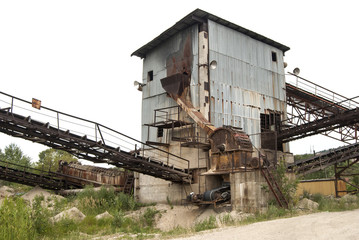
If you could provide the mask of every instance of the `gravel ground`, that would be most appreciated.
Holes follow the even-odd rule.
[[[224,240],[246,239],[255,240],[311,240],[309,239],[322,240],[337,239],[355,240],[359,239],[359,208],[358,210],[339,212],[325,212],[306,215],[291,218],[274,220],[265,222],[256,223],[244,226],[223,228],[212,231],[203,232],[190,237],[176,238],[178,240],[215,240],[219,239]]]

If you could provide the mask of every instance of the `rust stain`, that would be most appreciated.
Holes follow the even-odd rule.
[[[180,42],[180,47],[179,51],[176,52],[171,54],[167,57],[166,63],[167,69],[167,76],[170,76],[179,73],[185,74],[190,76],[192,71],[193,58],[192,49],[192,37],[191,33],[185,33],[183,34],[181,44]]]
[[[241,130],[228,127],[223,128],[218,128],[210,135],[211,149],[211,168],[215,171],[224,171],[239,170],[244,167],[256,167],[256,160],[252,161],[252,154],[253,148],[250,140],[247,134]]]
[[[88,180],[96,182],[100,185],[104,184],[116,186],[125,186],[126,176],[129,174],[134,174],[128,172],[117,170],[119,169],[107,169],[93,166],[83,165],[76,163],[69,163],[61,161],[59,164],[59,172],[63,174],[72,176],[80,178],[78,181],[81,182],[81,179]]]

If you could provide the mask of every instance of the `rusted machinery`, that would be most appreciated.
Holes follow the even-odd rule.
[[[230,198],[230,187],[228,175],[230,172],[243,170],[249,168],[259,168],[261,163],[260,158],[252,158],[253,147],[248,135],[240,128],[236,128],[231,126],[226,126],[217,128],[207,120],[203,114],[194,107],[188,95],[190,83],[190,75],[178,73],[162,79],[161,80],[162,86],[170,97],[174,99],[177,103],[208,135],[211,147],[210,151],[211,167],[210,171],[223,176],[223,186],[207,191],[203,194],[199,194],[191,193],[186,199],[192,202],[201,204],[206,203],[210,203],[215,204],[219,202],[228,201]]]
[[[229,126],[225,127],[217,128],[207,120],[201,112],[194,108],[188,95],[188,88],[190,85],[190,77],[186,74],[177,73],[171,76],[161,79],[162,86],[170,97],[174,99],[177,103],[201,128],[205,130],[209,138],[211,145],[211,151],[210,149],[212,171],[222,171],[227,172],[231,170],[239,170],[243,167],[259,167],[259,161],[256,159],[252,159],[252,155],[253,149],[252,144],[247,134],[239,128]]]
[[[230,200],[231,196],[230,191],[230,184],[226,181],[221,187],[215,188],[205,192],[202,194],[196,194],[192,191],[187,197],[187,201],[193,203],[201,205],[210,204],[214,204],[214,205],[222,203]]]

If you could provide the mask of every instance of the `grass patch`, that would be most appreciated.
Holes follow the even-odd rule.
[[[197,232],[212,229],[217,228],[216,219],[214,216],[210,216],[209,218],[201,222],[195,224],[194,229],[195,232]]]
[[[34,239],[36,235],[36,232],[34,228],[31,216],[31,210],[26,204],[24,200],[20,198],[16,198],[12,199],[5,198],[3,202],[0,207],[0,239]]]
[[[81,211],[86,215],[95,215],[100,214],[107,211],[111,214],[115,214],[119,211],[129,211],[136,210],[143,205],[134,200],[132,196],[127,195],[121,192],[120,193],[116,193],[113,188],[102,188],[98,191],[96,191],[91,187],[87,187],[74,198],[78,203],[78,207],[80,211]]]
[[[269,206],[266,212],[257,212],[254,214],[244,219],[239,222],[240,225],[243,224],[245,225],[250,224],[257,222],[267,221],[269,220],[287,217],[291,217],[296,215],[295,211],[291,209],[286,209],[278,207],[274,205],[269,205]]]
[[[342,211],[358,209],[359,207],[359,198],[355,195],[348,195],[341,198],[336,198],[324,196],[320,194],[311,194],[313,195],[307,194],[307,198],[318,203],[319,204],[318,209],[318,211],[330,211],[328,212]]]
[[[171,230],[166,232],[162,232],[162,236],[167,238],[168,237],[172,237],[188,234],[190,231],[191,230],[181,227],[178,226],[176,227]]]
[[[77,196],[63,199],[54,199],[51,209],[47,208],[49,201],[42,196],[35,198],[31,207],[27,205],[23,199],[16,197],[5,199],[3,203],[0,207],[0,239],[88,239],[97,236],[109,235],[116,233],[123,233],[120,239],[143,239],[156,238],[159,234],[164,238],[169,238],[178,236],[191,234],[202,231],[217,228],[217,224],[228,226],[249,224],[262,221],[295,216],[301,213],[293,209],[285,209],[277,207],[275,204],[270,204],[266,212],[258,212],[240,221],[233,218],[231,214],[221,214],[217,220],[214,215],[205,220],[195,224],[192,228],[188,229],[177,227],[167,232],[161,232],[155,228],[156,217],[160,217],[161,212],[153,207],[147,207],[142,210],[142,214],[136,212],[127,217],[124,212],[138,209],[142,205],[136,202],[132,197],[119,193],[114,192],[113,189],[103,189],[94,192],[93,188],[88,188]],[[315,194],[311,195],[307,193],[306,196],[310,199],[319,203],[318,211],[337,211],[350,210],[359,208],[359,200],[357,197],[347,196],[340,199],[325,197],[319,194]],[[57,223],[52,223],[51,218],[58,213],[73,206],[77,207],[81,211],[87,216],[81,223],[68,219],[63,219]],[[95,215],[108,211],[114,218],[96,220]]]
[[[88,236],[112,234],[118,232],[122,232],[130,234],[137,234],[139,239],[152,237],[148,234],[156,233],[159,231],[154,228],[155,218],[160,212],[154,208],[147,208],[142,215],[135,219],[124,217],[124,212],[138,209],[143,205],[137,202],[130,196],[121,193],[117,193],[112,189],[107,189],[103,188],[98,191],[94,191],[93,187],[89,187],[78,195],[63,199],[53,199],[51,206],[49,206],[50,201],[41,196],[35,198],[31,207],[27,205],[23,199],[17,197],[6,199],[0,207],[0,239],[88,239]],[[60,212],[74,206],[76,207],[86,215],[86,218],[80,222],[65,218],[55,223],[51,222],[51,218]],[[110,218],[97,220],[95,216],[107,211],[114,217]]]
[[[236,221],[234,220],[230,214],[226,214],[220,218],[220,220],[221,224],[227,226],[234,225]]]

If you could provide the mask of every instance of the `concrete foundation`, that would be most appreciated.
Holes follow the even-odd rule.
[[[268,202],[270,198],[270,194],[268,190],[267,183],[259,170],[255,170],[251,171],[245,172],[240,172],[230,173],[231,195],[231,202],[233,210],[239,210],[245,212],[255,212],[259,211],[261,212],[266,210],[268,206]]]
[[[178,205],[182,204],[184,199],[192,192],[198,193],[202,193],[207,190],[206,187],[206,181],[205,176],[199,175],[206,170],[204,169],[195,170],[194,178],[194,182],[190,184],[182,183],[184,184],[175,183],[150,176],[141,174],[137,174],[135,182],[135,195],[136,199],[143,203],[168,203],[168,199],[173,204]]]
[[[174,183],[150,176],[146,175],[140,174],[137,180],[136,178],[135,197],[142,203],[167,203],[168,198],[172,203],[177,204],[181,204],[181,199],[185,199],[185,190],[183,185]]]

